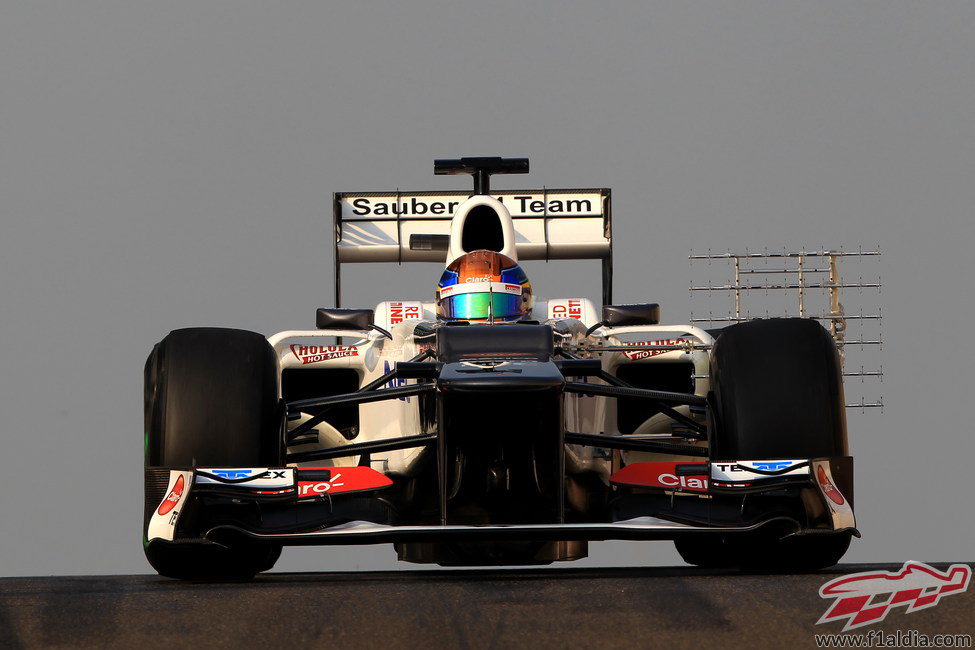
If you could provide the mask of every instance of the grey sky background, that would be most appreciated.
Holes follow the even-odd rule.
[[[149,572],[140,545],[142,482],[142,366],[152,344],[176,327],[223,324],[267,333],[313,325],[313,309],[332,302],[330,204],[332,191],[462,188],[468,180],[432,176],[432,158],[466,155],[529,156],[533,174],[496,181],[496,187],[608,186],[614,190],[617,301],[660,301],[666,322],[688,318],[689,249],[879,245],[884,251],[884,383],[885,413],[850,414],[861,541],[855,541],[846,561],[970,561],[975,528],[970,473],[975,451],[971,422],[973,227],[975,140],[975,4],[968,2],[613,2],[607,3],[47,2],[0,3],[0,424],[0,575]],[[347,300],[368,306],[384,298],[428,298],[438,275],[435,266],[400,270],[393,265],[348,267]],[[286,549],[280,569],[399,568],[391,547]],[[596,262],[528,264],[536,291],[549,295],[597,295]],[[593,544],[588,565],[679,563],[669,543]]]

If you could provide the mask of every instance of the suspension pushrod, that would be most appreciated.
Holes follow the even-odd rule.
[[[287,462],[304,462],[308,461],[338,458],[350,456],[426,446],[434,444],[437,439],[437,434],[421,434],[398,438],[350,444],[326,449],[294,453],[287,455]]]
[[[289,441],[305,433],[321,422],[325,420],[328,408],[340,405],[353,404],[359,404],[413,396],[435,391],[437,386],[430,384],[418,384],[386,389],[351,393],[289,403],[288,406],[289,410],[299,410],[303,408],[322,407],[326,409],[315,415],[287,433]]]
[[[669,454],[702,457],[707,457],[709,453],[708,449],[691,445],[675,443],[670,443],[653,440],[632,439],[627,436],[588,434],[566,431],[564,435],[565,443],[595,447]]]
[[[426,392],[434,389],[433,384],[416,384],[386,389],[367,391],[362,391],[296,401],[288,403],[288,409],[301,411],[307,408],[318,407],[330,407],[348,404],[355,404],[379,401],[413,395],[418,392]]]
[[[378,378],[360,388],[357,392],[365,392],[374,390],[396,378],[397,374],[396,364],[392,369]],[[409,360],[410,363],[422,361],[433,354],[433,349],[427,349]]]
[[[653,404],[659,411],[674,420],[683,424],[699,434],[706,434],[706,427],[693,419],[684,415],[667,405],[658,401],[654,401]],[[605,370],[600,370],[598,377],[604,381],[612,385],[624,388],[634,388],[631,384],[614,376]]]
[[[324,420],[324,417],[319,417],[331,407],[326,406],[321,413],[305,423],[288,432],[287,439],[289,443],[302,434],[308,432],[316,425]],[[352,395],[372,391],[396,378],[397,373],[395,365],[393,369],[355,391]],[[427,349],[410,359],[409,362],[419,362],[433,355],[433,349]],[[287,405],[289,412],[298,412],[294,405],[299,405],[299,402],[294,402]],[[313,400],[304,400],[307,402]]]
[[[565,392],[612,397],[630,397],[677,404],[706,406],[706,398],[698,395],[637,388],[628,388],[617,386],[606,386],[595,384],[576,382],[565,382],[564,387]]]
[[[658,351],[677,351],[690,352],[694,350],[708,350],[714,347],[710,344],[694,344],[689,342],[684,344],[662,345],[606,345],[602,346],[592,345],[580,345],[572,346],[571,350],[574,352],[588,352],[592,353],[613,352]]]

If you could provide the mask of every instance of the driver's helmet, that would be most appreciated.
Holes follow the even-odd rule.
[[[490,250],[477,250],[463,255],[448,265],[443,274],[437,288],[437,313],[441,320],[464,320],[479,324],[519,321],[531,313],[533,302],[530,282],[521,267],[511,258]]]

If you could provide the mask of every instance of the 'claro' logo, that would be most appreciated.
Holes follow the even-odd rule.
[[[615,484],[661,488],[692,492],[704,492],[708,491],[707,463],[695,462],[686,463],[673,461],[658,461],[656,462],[638,462],[627,465],[616,472],[610,477],[610,481]],[[677,470],[679,464],[684,471]]]
[[[681,487],[693,490],[695,489],[702,490],[707,490],[707,479],[702,477],[684,476],[679,477],[668,473],[658,475],[657,480],[662,486],[669,487]]]
[[[157,513],[161,516],[165,515],[172,511],[179,502],[183,493],[185,485],[183,475],[179,475],[173,488],[160,505],[157,511]]]

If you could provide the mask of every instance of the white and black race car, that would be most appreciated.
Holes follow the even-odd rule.
[[[673,540],[686,562],[711,567],[810,569],[836,564],[854,536],[852,459],[848,451],[841,368],[834,338],[816,319],[792,318],[756,319],[711,331],[687,324],[660,325],[657,304],[612,304],[611,194],[608,189],[490,191],[490,174],[528,172],[527,159],[465,158],[435,161],[435,174],[473,174],[474,192],[337,193],[334,200],[336,307],[317,310],[317,328],[264,335],[235,329],[195,328],[173,331],[154,347],[145,365],[145,553],[161,575],[190,579],[252,576],[273,566],[284,545],[394,544],[401,561],[447,565],[530,565],[585,558],[590,540]],[[438,261],[445,266],[436,301],[392,299],[369,309],[340,308],[343,263]],[[581,297],[545,298],[534,296],[518,260],[601,259],[602,305]]]

